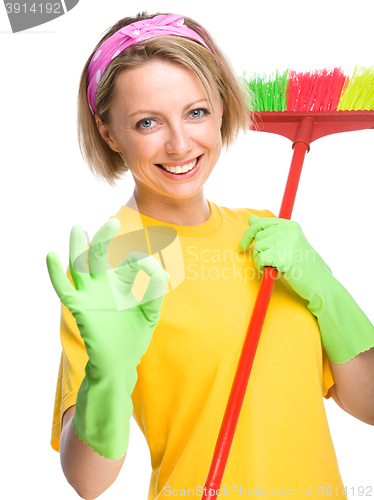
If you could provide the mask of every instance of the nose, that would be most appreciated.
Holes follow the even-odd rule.
[[[171,155],[175,155],[182,156],[189,152],[191,148],[191,138],[188,131],[188,126],[182,123],[178,123],[168,127],[168,134],[165,146],[166,152]]]

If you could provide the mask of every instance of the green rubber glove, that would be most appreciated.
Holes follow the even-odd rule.
[[[334,278],[328,266],[308,242],[298,222],[277,218],[262,218],[252,215],[248,220],[250,227],[246,231],[239,244],[240,248],[244,249],[249,247],[255,238],[253,253],[255,265],[260,271],[266,266],[276,267],[281,273],[296,293],[306,300],[306,304],[311,313],[315,315],[318,321],[323,345],[332,363],[345,363],[360,353],[374,346],[374,327],[346,289]]]
[[[73,421],[73,426],[77,435],[100,455],[115,460],[124,456],[128,448],[130,420],[133,410],[131,395],[137,380],[137,372],[136,368],[147,349],[160,316],[160,311],[169,275],[152,256],[140,253],[132,253],[115,269],[111,269],[108,263],[108,246],[121,227],[119,220],[112,218],[100,228],[93,238],[88,251],[88,268],[86,258],[84,232],[82,226],[76,225],[71,229],[69,253],[70,270],[75,286],[75,290],[63,269],[57,255],[51,251],[47,256],[47,267],[54,288],[62,303],[68,308],[75,318],[86,348],[89,359],[85,371],[86,375],[79,389]],[[141,269],[150,276],[150,282],[142,300],[138,301],[132,293],[132,288],[137,274]]]

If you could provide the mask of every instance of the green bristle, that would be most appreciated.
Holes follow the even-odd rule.
[[[288,69],[281,73],[277,70],[275,74],[273,73],[268,76],[256,73],[248,79],[245,72],[244,74],[244,80],[252,95],[252,101],[251,106],[254,111],[286,111],[287,102]]]

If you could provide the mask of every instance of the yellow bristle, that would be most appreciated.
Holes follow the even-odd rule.
[[[356,65],[354,72],[345,90],[343,90],[337,109],[338,111],[343,110],[374,110],[374,66],[368,67],[360,66]]]

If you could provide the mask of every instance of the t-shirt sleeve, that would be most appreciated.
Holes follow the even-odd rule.
[[[328,356],[325,350],[322,345],[323,357],[323,396],[325,399],[329,399],[331,397],[328,392],[330,387],[334,385],[334,380],[329,360]]]
[[[88,357],[85,346],[74,317],[67,307],[61,304],[60,332],[62,347],[62,351],[57,381],[53,417],[51,440],[51,445],[54,450],[59,451],[59,444],[62,427],[62,421],[64,413],[68,408],[76,404],[77,393],[85,375],[85,368],[88,361]],[[70,281],[74,285],[69,269],[67,275]]]

